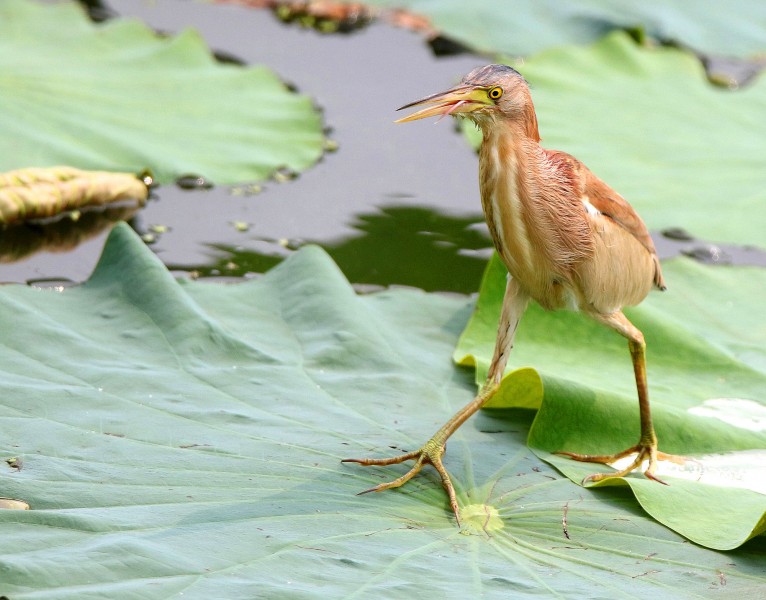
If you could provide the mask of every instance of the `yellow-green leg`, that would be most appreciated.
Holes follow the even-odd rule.
[[[494,353],[486,381],[477,396],[457,413],[446,423],[418,450],[392,458],[374,459],[345,459],[341,462],[351,462],[366,466],[385,466],[414,460],[415,464],[408,472],[395,480],[377,485],[360,493],[378,492],[401,486],[414,477],[427,464],[433,466],[439,474],[458,524],[460,523],[459,506],[451,479],[442,461],[448,439],[458,428],[490,399],[498,387],[502,377],[513,342],[518,324],[528,302],[528,296],[521,291],[513,279],[509,278],[505,293]]]
[[[658,451],[658,440],[653,426],[648,395],[645,354],[645,344],[643,334],[619,311],[610,315],[591,315],[597,320],[605,324],[627,338],[633,364],[638,396],[640,419],[640,438],[637,444],[625,450],[609,455],[592,455],[563,452],[556,453],[580,461],[607,464],[634,453],[637,455],[629,466],[619,471],[592,474],[583,479],[583,483],[599,481],[608,477],[623,477],[637,469],[647,460],[649,464],[644,472],[645,477],[666,485],[668,484],[655,475],[658,459],[669,459],[678,462],[681,458],[666,454]]]

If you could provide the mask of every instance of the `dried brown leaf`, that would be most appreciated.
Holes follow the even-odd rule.
[[[101,171],[85,171],[70,167],[61,167],[20,169],[0,174],[0,225],[7,225],[30,220],[50,218],[65,212],[93,206],[98,206],[126,200],[136,200],[141,206],[148,198],[148,190],[145,184],[133,174]]]

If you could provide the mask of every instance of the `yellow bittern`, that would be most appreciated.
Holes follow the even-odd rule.
[[[573,459],[606,464],[635,453],[635,458],[625,470],[590,475],[584,481],[597,481],[607,477],[624,477],[648,460],[645,476],[661,482],[654,474],[660,454],[651,417],[645,369],[645,342],[642,334],[624,315],[621,308],[640,303],[653,286],[665,290],[659,260],[646,226],[627,201],[570,154],[541,148],[537,118],[527,83],[518,71],[504,65],[489,65],[473,70],[457,86],[401,107],[406,108],[423,105],[428,106],[398,121],[402,122],[440,115],[450,115],[469,118],[481,129],[483,136],[479,161],[479,182],[483,211],[493,242],[509,273],[493,357],[486,380],[475,399],[458,412],[420,449],[389,459],[345,459],[363,465],[388,465],[414,460],[416,464],[403,476],[360,493],[396,488],[410,480],[427,463],[437,470],[459,524],[459,508],[452,483],[442,461],[447,439],[497,391],[513,344],[517,326],[530,298],[546,309],[577,309],[628,339],[637,388],[640,413],[640,439],[636,445],[612,455],[588,455],[560,452]]]

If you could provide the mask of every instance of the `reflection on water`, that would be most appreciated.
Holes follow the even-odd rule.
[[[358,215],[354,228],[363,234],[335,241],[316,242],[326,250],[351,282],[361,284],[415,286],[428,291],[448,291],[462,293],[473,293],[478,289],[483,270],[491,251],[491,243],[484,231],[482,216],[460,217],[441,214],[430,208],[392,205],[381,208],[380,212]],[[264,244],[264,251],[225,245],[214,245],[215,249],[222,253],[213,264],[193,267],[200,276],[220,275],[237,276],[263,272],[278,263],[289,252],[312,241],[284,241],[280,243]]]
[[[118,221],[130,219],[139,210],[139,206],[132,203],[128,205],[107,207],[109,208],[76,211],[50,222],[33,222],[10,226],[0,230],[0,263],[10,263],[24,259],[38,252],[51,252],[55,253],[66,252],[76,247],[83,242],[97,236],[114,225]]]

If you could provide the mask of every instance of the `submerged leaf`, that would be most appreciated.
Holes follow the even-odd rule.
[[[69,167],[53,167],[51,168],[30,168],[0,173],[0,225],[9,225],[24,221],[53,217],[61,213],[87,207],[104,205],[125,200],[134,200],[143,205],[148,196],[148,190],[145,184],[135,175],[127,173],[118,173],[95,171],[85,171]]]
[[[0,4],[0,111],[5,117],[0,124],[0,170],[66,164],[89,169],[137,172],[149,166],[161,183],[168,183],[186,172],[200,173],[218,185],[268,178],[275,169],[284,165],[295,171],[310,167],[321,155],[324,141],[321,119],[308,98],[292,93],[270,70],[217,63],[197,33],[189,30],[173,37],[159,35],[138,21],[119,19],[96,25],[90,22],[78,2],[40,3],[28,0],[3,0]]]

